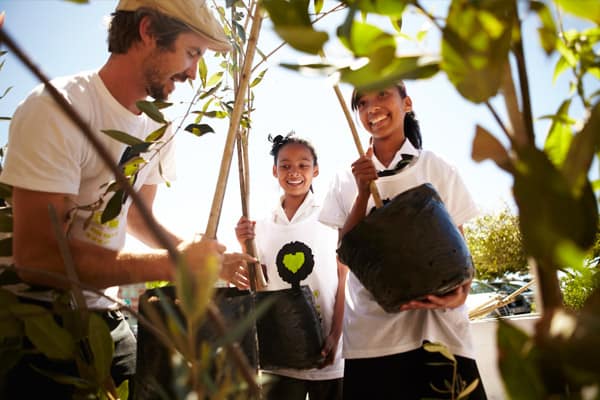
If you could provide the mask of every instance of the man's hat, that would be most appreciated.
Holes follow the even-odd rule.
[[[206,0],[120,0],[116,9],[118,11],[134,11],[142,7],[154,9],[168,16],[179,20],[189,26],[191,30],[207,39],[209,43],[208,48],[214,51],[223,52],[231,50],[231,46],[227,37],[224,32],[222,27],[206,4]]]

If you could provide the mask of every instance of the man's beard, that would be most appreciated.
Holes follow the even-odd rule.
[[[169,94],[165,92],[165,88],[164,75],[159,67],[162,57],[161,52],[157,51],[149,60],[144,71],[144,78],[146,82],[146,91],[149,96],[156,100],[161,101],[167,100]]]
[[[165,101],[168,99],[168,95],[165,95],[164,90],[164,85],[150,83],[150,84],[147,88],[147,94],[154,99],[158,101]]]

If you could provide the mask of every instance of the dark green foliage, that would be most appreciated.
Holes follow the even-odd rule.
[[[487,279],[502,278],[506,273],[527,272],[528,268],[527,260],[519,227],[519,218],[511,212],[510,208],[506,207],[496,213],[483,215],[474,220],[464,227],[465,237],[472,255],[476,270],[476,276],[481,279]]]

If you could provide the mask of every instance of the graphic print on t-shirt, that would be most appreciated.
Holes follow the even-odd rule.
[[[279,275],[285,281],[289,283],[295,288],[299,288],[300,282],[308,276],[312,272],[314,265],[314,258],[312,250],[305,243],[298,241],[293,241],[286,244],[278,251],[276,259],[276,264]]]

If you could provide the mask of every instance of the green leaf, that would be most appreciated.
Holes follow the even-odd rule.
[[[478,124],[477,126],[472,148],[472,158],[474,161],[479,162],[489,159],[493,160],[498,166],[504,169],[508,169],[509,167],[510,159],[507,151],[500,141],[487,130]]]
[[[309,0],[263,0],[262,4],[267,11],[275,27],[282,25],[295,26],[310,26],[311,22],[309,14]]]
[[[547,138],[544,145],[544,150],[552,162],[557,166],[561,166],[566,158],[573,136],[571,131],[572,121],[569,117],[569,110],[571,103],[571,99],[566,99],[560,106],[555,116],[552,116],[552,121]]]
[[[556,3],[567,12],[575,15],[581,18],[589,20],[596,24],[600,24],[600,3],[596,0],[556,0]]]
[[[468,385],[464,390],[460,392],[457,398],[457,400],[466,399],[468,399],[469,394],[471,394],[477,387],[480,383],[480,379],[476,379]]]
[[[6,88],[2,95],[0,95],[0,99],[4,98],[10,91],[13,87],[11,86],[7,88]]]
[[[555,50],[557,38],[557,31],[552,14],[548,7],[541,1],[533,0],[530,4],[530,9],[536,12],[542,24],[538,31],[542,47],[548,56]]]
[[[43,307],[31,304],[25,304],[20,303],[9,305],[9,309],[12,314],[24,322],[25,326],[25,332],[28,338],[40,352],[52,359],[57,359],[68,360],[74,357],[75,344],[69,332],[57,324],[53,317],[52,313]]]
[[[242,25],[237,22],[238,21],[233,21],[233,26],[237,35],[240,39],[242,43],[245,43],[246,41],[246,33]]]
[[[106,378],[110,375],[111,366],[114,349],[114,343],[111,336],[110,331],[105,321],[96,313],[90,313],[88,335],[89,344],[92,351],[94,363],[94,367],[96,374],[97,382],[104,382]]]
[[[454,356],[449,350],[446,346],[440,343],[432,342],[428,342],[423,344],[423,348],[428,352],[435,352],[439,353],[447,359],[453,362],[454,363],[456,363],[456,360]]]
[[[324,0],[314,0],[314,4],[315,14],[319,14],[322,10],[324,4]]]
[[[105,130],[100,130],[109,136],[114,139],[122,143],[133,146],[134,145],[146,143],[138,138],[121,131],[110,129]]]
[[[155,100],[151,103],[153,104],[160,110],[162,109],[167,108],[173,105],[173,103],[158,100]]]
[[[157,106],[152,102],[141,100],[136,102],[136,107],[150,118],[155,121],[159,123],[166,123],[164,116]]]
[[[556,168],[543,152],[533,147],[519,149],[514,178],[514,196],[520,211],[520,226],[526,251],[531,255],[552,264],[556,263],[556,252],[559,244],[565,241],[571,241],[582,249],[586,249],[592,245],[595,239],[598,221],[597,203],[590,185],[587,180],[576,190]]]
[[[120,399],[128,399],[129,397],[129,380],[126,380],[121,383],[117,389],[117,397]]]
[[[164,125],[163,125],[159,128],[146,137],[145,141],[148,142],[154,142],[160,140],[164,135],[167,129],[170,124],[166,124]]]
[[[256,86],[261,82],[264,77],[264,76],[267,71],[267,69],[261,71],[255,79],[251,82],[250,87],[252,88]]]
[[[343,44],[350,50],[352,51],[355,57],[366,57],[377,52],[381,48],[392,48],[395,54],[396,43],[393,35],[385,32],[376,26],[358,21],[354,21],[350,28],[349,35],[344,35],[342,29],[338,30],[338,36]]]
[[[262,3],[269,14],[274,26],[274,29],[282,39],[295,49],[312,54],[318,54],[322,49],[324,44],[328,38],[327,32],[314,31],[309,15],[309,0],[264,0]]]
[[[131,177],[135,175],[140,169],[141,167],[147,163],[147,161],[143,158],[138,156],[132,158],[122,165],[123,174],[127,177]]]
[[[120,214],[123,202],[124,193],[123,189],[118,189],[113,195],[108,202],[105,208],[102,213],[100,223],[104,224],[114,219]]]
[[[206,62],[206,61],[203,56],[199,58],[198,65],[198,74],[200,77],[202,83],[202,87],[206,87],[207,80],[208,68]]]
[[[312,27],[294,26],[276,26],[276,31],[283,40],[287,42],[290,46],[297,50],[311,54],[319,54],[322,50],[329,37],[326,32],[315,31]]]
[[[136,156],[142,153],[145,153],[153,143],[149,142],[142,142],[131,146],[131,148],[129,156],[132,157]]]
[[[574,191],[578,192],[580,187],[586,179],[587,174],[592,164],[594,153],[600,153],[600,101],[592,109],[590,115],[581,132],[577,133],[573,139],[567,158],[563,166],[563,170],[569,184],[572,185]]]
[[[214,129],[210,126],[206,124],[188,124],[190,125],[186,126],[185,131],[191,132],[193,134],[199,137],[209,132],[214,133]]]
[[[414,2],[411,0],[357,0],[354,5],[357,9],[365,13],[371,13],[384,16],[393,17],[401,17],[405,9],[406,5]]]
[[[222,83],[222,81],[219,81],[216,85],[212,87],[208,90],[201,93],[199,96],[200,99],[203,99],[214,94],[220,87]],[[212,100],[212,99],[204,105],[204,109],[206,109]]]
[[[504,67],[508,61],[508,55],[511,43],[513,25],[515,21],[516,11],[514,2],[507,2],[500,0],[492,0],[484,2],[452,2],[443,32],[441,68],[447,73],[449,79],[463,97],[473,102],[478,103],[485,101],[497,93],[501,83]]]
[[[571,66],[563,55],[557,61],[554,71],[553,75],[553,79],[552,82],[555,83],[559,76]]]
[[[498,320],[497,340],[499,357],[498,364],[503,380],[506,389],[511,399],[516,400],[525,400],[546,398],[544,386],[537,368],[537,357],[530,338],[525,333],[509,323],[502,320]]]
[[[210,86],[208,87],[214,86],[221,81],[223,74],[223,72],[221,71],[212,75],[208,80],[206,86]]]
[[[380,49],[383,54],[373,54],[369,63],[365,66],[357,70],[352,70],[349,68],[342,68],[340,77],[341,81],[351,84],[358,89],[367,91],[374,90],[389,86],[396,83],[401,80],[421,79],[431,77],[439,71],[439,63],[428,59],[413,57],[389,58],[393,49],[388,48]]]

